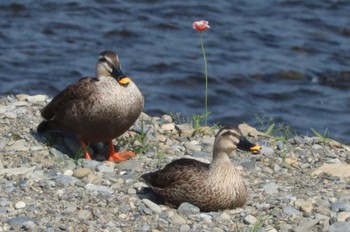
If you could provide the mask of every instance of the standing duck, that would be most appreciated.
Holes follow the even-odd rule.
[[[193,159],[184,158],[176,160],[168,164],[161,170],[145,174],[141,176],[154,192],[162,197],[167,204],[177,207],[184,202],[188,202],[198,207],[203,211],[213,211],[226,209],[230,209],[243,206],[245,204],[247,196],[247,190],[242,178],[229,159],[229,155],[234,155],[237,148],[250,151],[257,154],[262,147],[251,143],[243,137],[241,131],[236,127],[231,127],[225,126],[216,134],[213,150],[213,158],[210,164],[201,162]]]
[[[51,100],[52,101],[41,110],[41,115],[45,120],[40,123],[37,128],[38,132],[50,130],[58,130],[75,134],[78,138],[84,150],[86,159],[92,159],[87,149],[87,143],[108,142],[109,150],[108,161],[120,162],[135,156],[135,153],[130,151],[124,152],[115,152],[112,140],[127,131],[134,123],[140,115],[144,105],[144,99],[141,93],[130,77],[124,75],[121,69],[119,59],[117,54],[111,51],[104,51],[99,54],[95,78],[87,77],[83,78],[67,87]]]

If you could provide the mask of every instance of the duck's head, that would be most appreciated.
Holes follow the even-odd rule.
[[[101,52],[98,58],[98,61],[96,69],[96,75],[98,79],[100,79],[108,77],[112,77],[116,79],[120,85],[126,85],[130,83],[131,82],[131,78],[127,76],[125,76],[121,69],[120,61],[118,55],[112,51],[105,51]]]
[[[218,153],[223,152],[227,154],[230,154],[238,148],[239,149],[249,151],[253,153],[258,153],[261,149],[261,147],[250,142],[244,137],[238,127],[232,126],[226,126],[222,128],[221,128],[217,134],[216,135],[214,144],[214,148]]]

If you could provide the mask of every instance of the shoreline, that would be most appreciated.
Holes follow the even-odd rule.
[[[78,159],[80,144],[74,137],[61,134],[50,134],[40,135],[36,133],[36,127],[41,120],[40,109],[49,101],[46,95],[31,96],[22,94],[0,98],[0,129],[1,133],[0,146],[0,186],[3,191],[0,197],[0,231],[129,231],[251,231],[255,228],[263,231],[350,231],[350,150],[348,146],[332,141],[323,141],[318,137],[296,136],[287,140],[277,140],[259,133],[253,127],[242,133],[253,135],[249,140],[264,147],[260,155],[256,155],[240,152],[231,159],[243,177],[248,189],[248,199],[246,205],[241,208],[216,212],[199,212],[193,204],[176,209],[160,204],[156,204],[143,196],[142,189],[147,186],[138,179],[143,173],[157,170],[173,160],[186,156],[210,162],[215,129],[194,130],[190,124],[176,124],[170,116],[153,117],[143,114],[142,121],[138,120],[130,131],[114,141],[118,148],[125,150],[133,149],[139,151],[136,158],[117,164],[103,161],[105,156],[105,148],[97,147],[93,156],[94,160]]]

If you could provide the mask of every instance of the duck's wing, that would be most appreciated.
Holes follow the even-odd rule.
[[[41,114],[44,119],[49,120],[54,119],[56,115],[66,111],[66,107],[67,108],[71,102],[85,100],[93,93],[94,89],[95,82],[98,81],[96,78],[85,77],[67,87],[54,97],[50,103],[41,110]]]
[[[209,164],[201,162],[197,160],[193,159],[182,158],[174,161],[165,166],[162,170],[145,174],[141,176],[149,186],[156,188],[165,188],[175,183],[188,182],[196,178],[201,178],[206,179],[206,174],[208,176]]]

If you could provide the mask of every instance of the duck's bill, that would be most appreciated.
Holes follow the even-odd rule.
[[[247,140],[246,138],[242,137],[241,137],[238,145],[237,148],[243,150],[250,151],[251,153],[258,154],[260,152],[261,148],[261,146],[254,144]]]
[[[119,78],[118,79],[118,83],[122,85],[126,85],[130,83],[131,82],[131,78],[126,76],[124,76]]]

